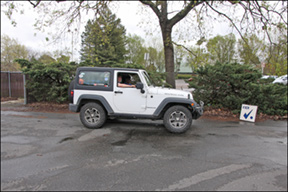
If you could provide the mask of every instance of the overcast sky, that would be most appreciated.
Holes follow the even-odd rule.
[[[24,6],[25,14],[21,14],[15,12],[13,16],[17,23],[15,28],[11,23],[11,22],[3,12],[4,9],[1,6],[1,35],[5,34],[12,38],[17,39],[19,43],[24,45],[29,48],[36,51],[53,51],[57,49],[59,50],[69,46],[71,49],[72,42],[71,38],[72,34],[66,35],[66,39],[64,36],[57,44],[50,44],[46,41],[47,33],[43,33],[38,31],[34,29],[33,25],[35,21],[34,17],[37,17],[37,14],[30,3],[27,1],[23,1]],[[126,34],[136,34],[141,36],[145,39],[145,32],[139,23],[142,21],[140,14],[136,14],[141,10],[141,5],[138,1],[127,2],[123,1],[120,5],[113,6],[113,13],[115,13],[117,17],[121,19],[121,24],[125,26],[126,30]],[[80,47],[80,43],[81,39],[80,36],[84,29],[84,25],[82,25],[79,35],[78,40],[78,45],[74,40],[74,53],[75,57],[79,56]]]
[[[57,44],[50,44],[45,40],[48,36],[47,33],[42,33],[34,29],[33,25],[35,22],[35,18],[37,15],[36,11],[28,1],[22,1],[23,6],[25,10],[25,14],[14,13],[13,17],[17,23],[17,27],[12,27],[11,22],[3,12],[4,8],[1,7],[1,35],[5,34],[12,38],[17,39],[19,43],[24,45],[29,48],[36,51],[47,51],[52,52],[56,50],[60,50],[65,48],[65,47],[72,51],[72,42],[71,38],[72,34],[68,34],[60,40],[59,40]],[[122,1],[112,7],[112,12],[116,14],[117,17],[121,19],[121,23],[126,29],[126,34],[136,34],[140,36],[146,40],[144,41],[150,40],[150,42],[152,38],[158,38],[161,43],[161,37],[159,24],[157,18],[150,8],[143,9],[143,5],[137,1]],[[82,25],[78,38],[78,42],[73,41],[74,45],[73,53],[75,61],[79,58],[80,44],[81,40],[80,36],[84,29],[84,25]],[[226,35],[228,32],[226,27],[222,24],[221,26],[217,26],[214,30],[215,34]],[[184,27],[184,23],[177,24],[179,28]],[[151,33],[149,34],[153,36],[147,36],[146,32]],[[92,18],[87,17],[87,20]]]

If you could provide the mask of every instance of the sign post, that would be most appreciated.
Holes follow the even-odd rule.
[[[261,63],[262,75],[264,74],[265,63],[263,62]]]
[[[256,117],[258,106],[243,104],[242,103],[240,118],[240,120],[246,121],[255,122],[256,118]]]

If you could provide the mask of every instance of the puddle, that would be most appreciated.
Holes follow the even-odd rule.
[[[27,118],[39,118],[43,119],[44,118],[48,118],[45,116],[39,116],[25,115],[16,115],[12,114],[14,115],[11,114],[10,116],[13,116]]]
[[[127,139],[118,141],[111,143],[113,146],[124,146],[126,144],[129,139],[128,137]]]
[[[9,143],[24,144],[30,143],[38,140],[38,139],[34,137],[20,136],[8,136],[4,137],[1,137],[1,143],[5,143],[3,142]]]
[[[1,111],[1,115],[5,115],[17,117],[30,118],[35,118],[44,119],[48,117],[41,115],[40,115],[33,113],[22,112],[6,111]]]
[[[96,139],[94,138],[106,136],[110,134],[111,134],[111,130],[109,129],[96,129],[88,133],[83,135],[79,138],[78,137],[78,141],[86,141],[92,139]]]
[[[126,145],[126,144],[130,139],[135,131],[134,129],[132,130],[130,130],[125,137],[126,138],[123,138],[117,141],[112,142],[111,145],[116,146],[122,146]]]

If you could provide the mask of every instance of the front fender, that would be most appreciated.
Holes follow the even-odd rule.
[[[174,104],[172,105],[179,104],[184,104],[190,106],[191,106],[192,111],[191,112],[194,120],[194,116],[196,120],[198,118],[203,114],[203,112],[204,103],[201,101],[200,100],[200,105],[196,102],[194,100],[181,98],[165,98],[159,105],[155,111],[153,115],[154,117],[158,117],[160,116],[162,111],[164,110],[167,105]],[[195,113],[196,115],[193,114]]]

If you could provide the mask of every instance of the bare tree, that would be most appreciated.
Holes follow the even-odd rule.
[[[15,59],[27,59],[28,57],[29,52],[26,46],[20,44],[17,39],[10,38],[8,35],[1,35],[1,70],[4,71],[18,71],[20,70],[20,66],[16,61],[15,63]]]
[[[172,30],[175,25],[176,24],[185,18],[192,16],[196,16],[197,20],[190,24],[198,27],[200,31],[201,31],[207,21],[211,23],[223,19],[229,22],[231,25],[239,34],[243,39],[242,34],[257,31],[264,34],[273,45],[273,42],[270,37],[269,32],[274,27],[283,29],[287,31],[287,1],[240,1],[236,0],[224,1],[208,1],[202,0],[190,1],[186,0],[177,2],[183,4],[182,9],[171,11],[170,2],[157,0],[156,1],[146,0],[138,0],[144,5],[150,8],[157,16],[161,30],[165,57],[166,81],[168,83],[175,87],[174,64],[174,52],[172,36]],[[46,20],[42,18],[38,19],[37,27],[41,28],[48,24],[50,25],[63,18],[66,24],[60,27],[62,27],[61,33],[69,30],[74,22],[81,20],[81,14],[90,10],[94,11],[95,18],[100,13],[100,9],[105,5],[109,5],[111,1],[98,1],[76,0],[71,2],[62,9],[50,9],[51,7],[46,5],[42,7],[43,17],[49,15],[50,19]],[[14,2],[5,2],[9,7],[9,8],[6,14],[10,19],[14,9],[15,10]],[[42,1],[38,0],[34,1],[28,0],[34,8],[41,7]],[[57,2],[57,6],[59,7],[62,1],[60,0],[49,2],[51,4]],[[197,32],[191,31],[192,35]],[[234,9],[234,13],[230,11]],[[48,14],[50,12],[54,14]]]
[[[150,1],[140,0],[140,2],[150,7],[154,12],[158,18],[161,29],[164,48],[165,57],[166,77],[166,81],[174,87],[175,87],[174,70],[174,53],[172,37],[171,35],[173,26],[187,16],[189,12],[197,7],[201,7],[197,10],[199,19],[198,23],[201,28],[201,18],[207,16],[208,11],[211,11],[217,13],[217,15],[226,18],[237,31],[242,38],[243,28],[247,30],[255,30],[260,25],[265,33],[269,39],[270,43],[271,41],[270,37],[268,33],[268,28],[272,26],[280,27],[281,23],[285,25],[287,31],[287,2],[282,1],[282,6],[280,9],[279,3],[272,5],[264,1],[260,2],[256,1],[228,1],[230,4],[230,8],[237,5],[237,8],[242,8],[242,16],[239,25],[237,25],[237,21],[232,17],[224,12],[223,12],[218,9],[219,5],[224,4],[223,2],[205,1],[197,0],[199,1],[183,1],[184,5],[182,9],[175,14],[172,18],[168,18],[169,14],[168,9],[168,1],[158,1],[154,2]]]

